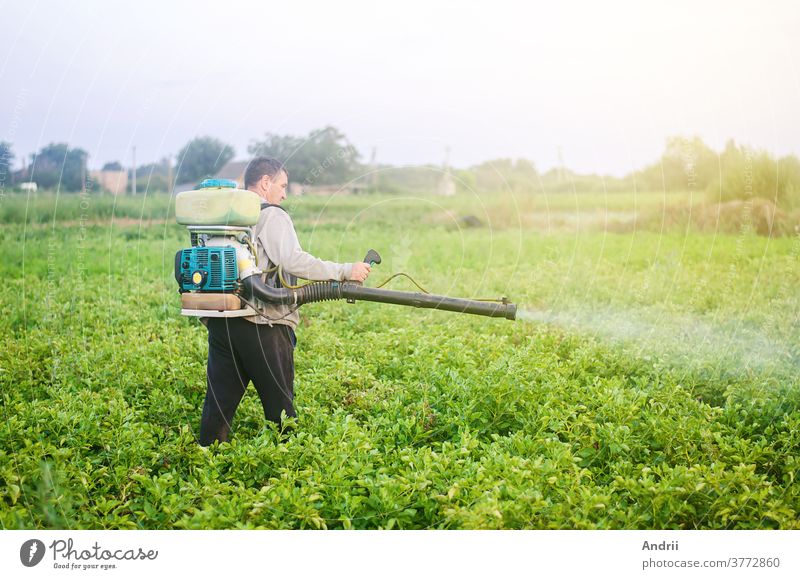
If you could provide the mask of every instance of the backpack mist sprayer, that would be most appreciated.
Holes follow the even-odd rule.
[[[263,315],[258,304],[283,305],[295,308],[308,303],[344,299],[348,302],[368,301],[466,313],[515,320],[517,306],[503,298],[496,300],[481,300],[454,298],[422,292],[407,292],[367,287],[356,281],[334,281],[312,282],[302,286],[278,287],[265,282],[256,260],[254,225],[258,222],[262,201],[254,192],[238,189],[235,181],[207,179],[195,190],[176,195],[176,219],[179,224],[186,225],[190,233],[191,247],[178,251],[175,257],[175,276],[181,295],[182,315],[202,317],[237,317]],[[380,254],[370,249],[363,261],[372,264],[381,264]]]

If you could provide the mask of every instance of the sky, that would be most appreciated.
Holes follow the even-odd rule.
[[[717,150],[730,138],[780,155],[800,152],[800,6],[797,2],[617,1],[589,2],[423,1],[367,2],[302,0],[289,2],[190,2],[90,0],[72,1],[0,0],[5,32],[0,50],[0,140],[11,142],[18,161],[51,142],[65,142],[90,152],[90,169],[116,159],[128,167],[134,145],[139,164],[174,155],[192,137],[211,134],[234,146],[238,159],[247,159],[247,144],[267,132],[300,135],[329,124],[341,129],[369,162],[374,147],[377,162],[404,165],[442,163],[449,148],[450,163],[461,168],[494,158],[528,158],[544,170],[559,164],[559,150],[566,166],[578,171],[620,175],[657,159],[669,135],[698,135]]]

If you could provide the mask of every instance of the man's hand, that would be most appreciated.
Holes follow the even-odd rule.
[[[369,274],[371,270],[371,266],[369,264],[362,262],[357,262],[353,264],[349,280],[361,282],[365,281]]]

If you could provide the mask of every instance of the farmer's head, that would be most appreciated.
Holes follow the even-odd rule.
[[[286,197],[286,191],[288,183],[288,173],[281,162],[273,158],[260,156],[252,159],[248,165],[245,174],[245,188],[254,192],[271,204],[280,204]]]

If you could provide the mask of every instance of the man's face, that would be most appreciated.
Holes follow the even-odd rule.
[[[265,175],[261,178],[260,189],[260,194],[269,204],[280,205],[282,201],[286,198],[288,179],[286,172],[281,170],[273,177]]]

